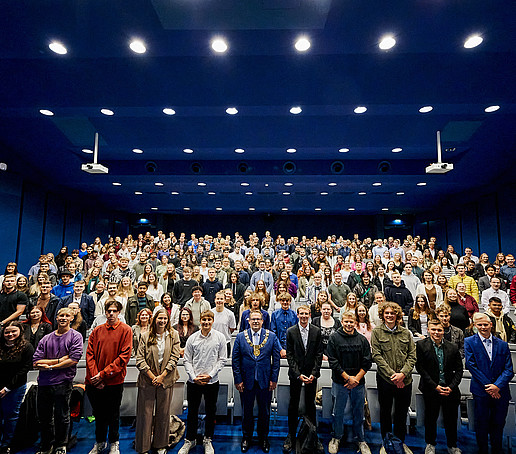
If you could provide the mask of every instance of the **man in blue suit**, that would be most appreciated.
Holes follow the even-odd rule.
[[[275,334],[271,331],[262,328],[263,324],[263,317],[260,310],[251,310],[249,317],[250,329],[240,332],[237,336],[233,347],[232,364],[235,386],[240,393],[243,409],[243,418],[242,425],[243,437],[241,445],[242,452],[247,452],[251,444],[254,427],[253,407],[256,399],[258,405],[258,420],[257,429],[259,444],[263,452],[268,453],[270,448],[268,439],[270,411],[272,392],[276,387],[280,368],[280,353],[281,347]]]
[[[474,397],[475,409],[475,427],[477,442],[480,454],[488,454],[488,437],[489,435],[493,453],[502,453],[502,437],[510,398],[509,383],[514,375],[510,351],[507,343],[492,335],[492,322],[486,314],[476,313],[472,319],[479,333],[465,339],[464,348],[467,368],[471,374],[471,381],[470,390]]]
[[[94,320],[95,304],[93,298],[85,293],[85,281],[81,280],[75,282],[73,286],[73,294],[67,296],[62,298],[57,308],[56,313],[63,307],[68,307],[69,304],[73,302],[77,302],[81,310],[81,314],[86,323],[88,328],[90,328]]]

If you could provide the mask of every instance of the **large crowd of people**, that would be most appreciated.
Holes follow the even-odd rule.
[[[493,452],[502,453],[502,437],[510,398],[509,384],[514,374],[508,343],[516,342],[516,329],[509,313],[516,300],[516,266],[513,254],[498,253],[493,261],[485,252],[476,257],[468,246],[462,255],[451,244],[440,248],[436,238],[375,239],[330,236],[325,239],[250,234],[247,239],[239,235],[196,236],[161,232],[111,238],[104,244],[100,238],[70,251],[66,245],[56,254],[43,254],[25,274],[11,261],[0,278],[0,412],[1,428],[0,453],[11,453],[11,444],[30,369],[39,369],[37,405],[41,436],[38,454],[66,454],[70,421],[70,395],[78,361],[86,353],[86,390],[95,418],[95,444],[89,454],[119,453],[119,417],[127,365],[132,355],[139,371],[135,450],[142,454],[154,449],[160,454],[167,452],[171,398],[181,356],[188,379],[186,387],[188,406],[185,440],[178,454],[187,454],[196,443],[200,402],[204,396],[205,420],[203,446],[206,454],[213,454],[216,405],[219,387],[218,374],[231,357],[235,388],[240,392],[243,410],[241,451],[246,453],[253,443],[255,402],[258,406],[258,445],[265,454],[270,448],[268,436],[272,393],[277,384],[281,358],[287,359],[290,390],[288,433],[282,447],[286,453],[295,449],[299,420],[298,406],[304,389],[306,421],[316,425],[316,392],[322,361],[327,361],[332,372],[333,430],[328,452],[336,454],[343,436],[346,404],[351,403],[354,436],[360,453],[371,453],[364,432],[364,412],[367,407],[365,376],[375,362],[382,439],[392,433],[407,454],[412,451],[404,444],[414,369],[420,374],[419,388],[425,401],[425,454],[435,453],[437,419],[442,408],[449,454],[457,454],[457,422],[463,365],[471,372],[471,390],[475,405],[475,430],[480,454],[488,453],[488,439]]]

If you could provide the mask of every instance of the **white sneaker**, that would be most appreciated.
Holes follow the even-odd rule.
[[[204,437],[203,441],[203,445],[205,452],[205,454],[214,454],[214,449],[213,447],[211,438],[205,437]]]
[[[67,453],[66,448],[67,447],[63,446],[58,448],[54,451],[54,454],[65,454]]]
[[[109,454],[120,454],[119,445],[119,441],[115,441],[117,442],[112,443],[110,447]]]
[[[369,447],[365,441],[363,442],[359,442],[358,444],[359,452],[362,454],[371,454],[371,451]]]
[[[386,451],[383,445],[382,445],[380,449],[379,454],[386,454]]]
[[[457,447],[448,447],[448,453],[451,454],[462,454],[462,451]]]
[[[165,448],[161,448],[157,450],[157,454],[165,454],[167,453],[167,449]]]
[[[434,445],[428,444],[427,443],[425,450],[425,454],[436,454],[436,450]]]
[[[188,454],[191,449],[192,448],[196,445],[196,441],[194,439],[193,441],[187,440],[185,438],[185,441],[183,445],[178,452],[178,454]]]
[[[99,454],[107,448],[107,442],[98,443],[96,442],[93,447],[89,454]]]
[[[403,444],[404,454],[413,454],[413,453],[410,449],[406,444]]]
[[[336,438],[332,438],[329,443],[328,448],[328,450],[329,454],[337,454],[339,449],[340,440]]]

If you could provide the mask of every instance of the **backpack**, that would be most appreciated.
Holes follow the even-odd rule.
[[[303,418],[302,424],[297,437],[296,450],[296,454],[324,454],[324,449],[318,437],[316,428],[314,424],[307,418]]]
[[[387,454],[404,454],[403,442],[399,438],[395,437],[392,433],[387,433],[383,441],[383,445]]]

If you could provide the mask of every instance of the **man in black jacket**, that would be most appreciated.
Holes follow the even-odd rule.
[[[500,298],[493,296],[489,299],[489,306],[485,313],[490,318],[493,327],[492,330],[493,334],[499,337],[504,341],[510,343],[514,343],[516,339],[516,329],[513,321],[508,315],[503,313],[503,304]]]
[[[387,284],[385,290],[385,294],[386,300],[397,303],[402,309],[405,315],[408,315],[409,311],[414,305],[414,301],[411,292],[406,288],[404,283],[401,278],[401,275],[397,272],[393,271],[391,275],[392,283]]]
[[[359,452],[363,454],[371,454],[370,449],[365,441],[363,423],[365,395],[365,374],[372,366],[371,348],[367,339],[355,330],[355,314],[349,311],[342,313],[341,320],[342,327],[331,335],[328,342],[327,352],[329,365],[332,370],[332,394],[334,403],[333,414],[333,436],[328,447],[329,454],[337,454],[340,442],[344,432],[344,413],[348,399],[350,399],[353,417],[353,431],[358,443]]]
[[[288,413],[288,419],[289,433],[283,445],[284,451],[291,451],[295,442],[298,423],[298,410],[301,391],[304,384],[305,394],[305,415],[315,426],[316,418],[315,396],[317,389],[317,379],[320,375],[323,351],[320,329],[309,323],[310,317],[310,307],[303,305],[297,308],[299,322],[287,330],[286,337],[286,354],[289,367],[290,391],[290,399]]]
[[[437,420],[442,407],[444,424],[449,454],[460,454],[461,451],[457,448],[457,425],[458,409],[460,402],[460,395],[459,386],[463,373],[462,359],[456,345],[444,339],[444,329],[441,323],[435,320],[428,320],[428,327],[429,337],[416,343],[416,351],[417,357],[416,368],[420,375],[419,389],[423,394],[425,405],[425,441],[427,445],[424,454],[435,454],[435,450],[437,431]]]

